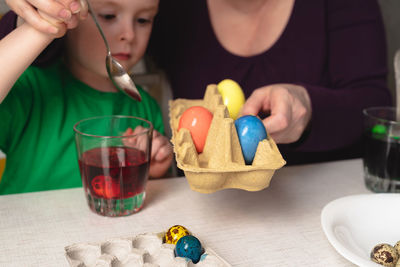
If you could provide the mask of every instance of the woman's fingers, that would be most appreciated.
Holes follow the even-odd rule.
[[[267,86],[256,90],[250,95],[243,106],[241,111],[241,115],[256,115],[260,113],[260,111],[264,111],[264,112],[270,109],[270,102],[269,98],[270,92],[271,90],[269,86]]]
[[[38,30],[45,33],[54,34],[58,32],[51,21],[61,21],[65,23],[68,29],[75,28],[78,24],[80,18],[86,18],[87,14],[87,5],[82,7],[80,1],[74,0],[58,0],[60,1],[52,0],[6,0],[7,5],[21,18]],[[40,14],[46,14],[45,18]]]
[[[271,108],[271,115],[263,120],[266,130],[271,134],[285,130],[289,127],[292,120],[292,107],[290,101],[289,96],[286,90],[279,88],[275,88],[270,92],[269,104]]]
[[[87,0],[80,0],[80,11],[79,13],[80,19],[86,19],[88,15],[88,7]]]
[[[72,17],[67,21],[66,20],[67,27],[68,29],[72,29],[78,26],[79,22],[79,20],[85,19],[87,16],[87,4],[86,0],[78,0],[80,1],[74,0],[59,0],[64,6],[69,8],[70,12],[72,13]]]
[[[311,102],[305,88],[301,86],[290,84],[275,84],[273,85],[265,86],[255,90],[247,100],[242,109],[242,115],[257,115],[261,113],[271,113],[263,121],[265,127],[269,135],[278,143],[291,143],[297,141],[300,137],[309,123],[311,116]]]
[[[38,30],[42,32],[52,34],[56,34],[58,31],[57,27],[56,27],[46,20],[40,16],[37,10],[30,3],[25,1],[26,0],[6,0],[7,3],[10,7],[18,16]]]

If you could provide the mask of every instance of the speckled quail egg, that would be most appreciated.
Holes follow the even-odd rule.
[[[399,256],[400,259],[400,241],[397,241],[395,245],[394,246],[394,247],[396,250]],[[400,265],[400,260],[399,263]]]
[[[164,238],[166,243],[173,244],[175,245],[181,237],[188,235],[190,235],[190,232],[183,226],[179,225],[175,225],[171,227],[170,227],[166,233]]]
[[[399,257],[397,252],[395,248],[394,247],[390,245],[385,243],[383,243],[376,245],[372,250],[370,256],[372,261],[373,261],[379,264],[389,267],[395,267]]]

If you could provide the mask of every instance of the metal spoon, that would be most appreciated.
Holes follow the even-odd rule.
[[[118,61],[112,57],[111,52],[109,46],[102,29],[99,24],[91,6],[89,0],[80,2],[86,2],[88,10],[92,17],[104,41],[107,50],[106,61],[106,67],[108,75],[110,79],[113,83],[116,88],[130,97],[140,102],[141,98],[140,94],[133,81],[129,75]]]

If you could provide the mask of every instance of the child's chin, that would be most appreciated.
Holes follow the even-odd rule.
[[[130,63],[126,62],[120,62],[123,67],[125,70],[126,71],[129,73],[129,72],[139,61],[140,60],[137,60],[133,61],[128,62]]]

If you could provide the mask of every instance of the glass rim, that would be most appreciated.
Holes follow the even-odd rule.
[[[109,139],[120,138],[130,138],[146,134],[154,129],[153,124],[149,121],[145,119],[139,117],[127,115],[105,115],[103,116],[98,116],[86,118],[81,120],[74,124],[73,128],[74,132],[83,136]],[[87,121],[101,119],[105,119],[108,118],[120,118],[135,119],[148,123],[150,127],[149,128],[145,128],[146,130],[142,132],[134,134],[129,135],[113,136],[101,135],[97,135],[85,133],[77,129],[77,126],[82,123]]]
[[[372,107],[364,108],[362,112],[363,112],[364,115],[376,120],[379,121],[395,125],[396,124],[400,124],[400,121],[393,120],[387,119],[373,115],[370,113],[371,111],[382,110],[389,110],[395,114],[395,118],[396,116],[396,107],[390,106],[375,106],[377,107]]]

